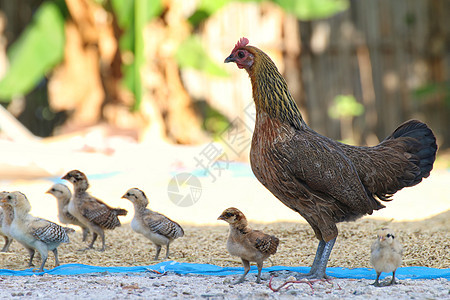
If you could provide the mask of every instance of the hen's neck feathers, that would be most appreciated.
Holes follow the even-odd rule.
[[[247,71],[251,80],[253,95],[257,114],[262,111],[266,112],[270,116],[278,119],[282,122],[288,123],[296,129],[303,129],[306,125],[299,110],[297,105],[289,92],[287,84],[285,80],[278,70],[276,66],[269,56],[257,48],[251,46],[247,46],[248,50],[254,55],[254,63]]]

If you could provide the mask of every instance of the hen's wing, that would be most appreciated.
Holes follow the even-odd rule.
[[[257,230],[254,230],[246,235],[249,242],[252,246],[258,250],[263,253],[266,253],[272,255],[276,253],[278,245],[279,245],[279,239],[274,236],[269,235]]]
[[[372,213],[374,209],[379,209],[383,207],[380,203],[367,193],[352,162],[344,153],[336,142],[326,137],[320,135],[309,129],[298,131],[290,140],[277,142],[273,144],[273,153],[275,160],[283,164],[284,168],[280,171],[287,172],[286,177],[292,178],[295,182],[292,186],[292,198],[315,202],[314,199],[320,198],[329,203],[338,202],[351,209],[353,213],[363,214]]]
[[[144,223],[148,225],[150,229],[154,232],[172,239],[175,239],[184,236],[184,231],[180,225],[163,215],[156,212],[149,212],[143,216]]]
[[[62,242],[66,243],[70,241],[66,231],[66,228],[54,223],[44,219],[35,219],[29,226],[31,233],[35,238],[45,243],[49,243]]]

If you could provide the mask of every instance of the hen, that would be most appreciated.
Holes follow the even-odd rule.
[[[249,227],[245,216],[239,209],[232,207],[225,210],[218,218],[218,220],[223,220],[230,224],[230,231],[227,243],[227,250],[231,255],[240,257],[244,266],[244,274],[234,284],[242,283],[250,270],[250,262],[256,262],[258,270],[257,279],[257,283],[261,283],[261,273],[264,260],[268,259],[272,255],[276,253],[279,243],[279,239],[274,236],[266,234],[258,230],[254,230]]]
[[[104,230],[109,229],[111,230],[121,225],[118,216],[124,216],[128,213],[125,209],[117,208],[112,208],[105,203],[89,194],[87,191],[89,184],[85,174],[78,170],[72,170],[61,178],[64,179],[72,183],[74,187],[74,194],[72,199],[69,203],[68,211],[76,218],[93,233],[93,237],[92,241],[88,247],[90,249],[92,248],[99,234],[102,240],[102,247],[100,251],[105,251],[105,237]]]
[[[435,159],[437,148],[435,136],[426,124],[413,119],[402,124],[389,136],[379,144],[373,147],[350,146],[320,135],[308,127],[289,91],[286,82],[269,56],[259,49],[248,45],[248,39],[242,37],[224,62],[235,62],[240,69],[245,69],[250,77],[254,102],[256,107],[256,121],[251,145],[250,160],[253,173],[262,184],[284,204],[301,215],[310,224],[319,242],[318,248],[310,272],[303,277],[312,278],[324,278],[327,263],[338,234],[336,223],[355,220],[360,217],[385,207],[380,201],[389,201],[392,195],[402,188],[416,185],[429,175]]]

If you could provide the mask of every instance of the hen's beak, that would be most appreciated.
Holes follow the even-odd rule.
[[[235,62],[234,56],[235,55],[231,54],[224,60],[224,63]]]
[[[62,179],[66,179],[67,180],[68,179],[68,175],[67,174],[62,177],[60,178]]]

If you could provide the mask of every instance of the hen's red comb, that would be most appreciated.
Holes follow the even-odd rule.
[[[247,38],[243,37],[242,38],[241,37],[237,43],[236,43],[234,48],[232,52],[233,52],[237,49],[245,46],[249,43],[249,40]]]

